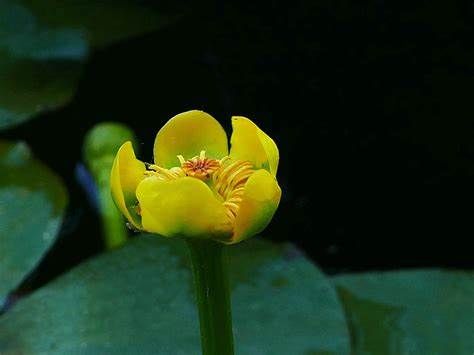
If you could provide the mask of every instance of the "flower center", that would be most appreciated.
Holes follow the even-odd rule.
[[[209,179],[210,175],[220,168],[221,164],[219,160],[212,159],[205,157],[205,151],[201,151],[200,155],[192,158],[186,161],[183,156],[179,154],[178,158],[181,164],[181,167],[186,175],[197,178],[201,180]]]
[[[197,178],[204,181],[218,194],[222,197],[224,206],[230,223],[233,224],[239,210],[244,191],[244,186],[248,179],[254,171],[253,165],[249,161],[239,160],[231,161],[228,156],[220,160],[206,158],[205,151],[201,151],[200,155],[187,160],[181,155],[177,156],[182,166],[169,169],[165,169],[156,165],[147,165],[146,175],[157,177],[162,180],[171,180],[186,176]]]

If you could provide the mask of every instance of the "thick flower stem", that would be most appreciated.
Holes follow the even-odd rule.
[[[187,242],[190,252],[199,313],[202,351],[202,355],[233,355],[233,340],[230,295],[227,271],[227,262],[224,247],[224,245],[210,240],[189,240],[188,238]]]

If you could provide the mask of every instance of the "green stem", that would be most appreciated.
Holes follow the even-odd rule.
[[[224,251],[224,245],[210,240],[194,240],[188,239],[187,242],[190,252],[199,313],[201,337],[202,355],[233,355],[233,341],[231,311],[230,296],[227,272],[227,262]]]
[[[121,214],[115,205],[111,196],[109,181],[108,179],[109,171],[104,171],[102,175],[97,179],[98,195],[100,207],[100,213],[102,221],[103,236],[106,248],[108,249],[112,249],[122,245],[128,238],[126,227]]]

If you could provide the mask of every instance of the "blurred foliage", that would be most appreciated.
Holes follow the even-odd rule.
[[[33,158],[27,145],[21,142],[11,143],[0,141],[0,283],[0,309],[9,291],[13,290],[35,267],[54,242],[58,233],[67,199],[66,191],[60,179],[44,165]]]
[[[123,0],[80,0],[67,1],[61,0],[19,0],[19,2],[34,13],[39,23],[46,24],[50,29],[74,28],[81,30],[89,46],[93,48],[108,45],[125,38],[147,33],[169,23],[175,16],[158,14],[152,7],[145,5],[143,1]]]
[[[102,122],[93,127],[87,134],[84,139],[83,150],[83,157],[92,174],[97,178],[102,174],[102,171],[106,170],[109,175],[112,167],[113,161],[118,150],[123,143],[127,141],[132,141],[136,149],[136,138],[132,130],[123,124],[112,122]]]
[[[136,139],[133,131],[126,126],[122,124],[111,122],[103,122],[93,127],[87,134],[84,140],[83,151],[83,158],[93,178],[95,187],[95,196],[91,197],[96,200],[99,207],[98,210],[102,220],[103,236],[105,244],[108,249],[122,245],[127,240],[127,232],[123,216],[116,207],[111,195],[110,180],[110,174],[116,153],[122,144],[127,141],[132,141],[136,148]]]
[[[149,32],[170,21],[134,1],[93,1],[25,0],[1,0],[0,8],[0,129],[16,125],[43,111],[51,110],[68,102],[74,94],[85,61],[91,49],[98,46],[104,46],[127,37]]]
[[[192,280],[183,241],[173,239],[158,238],[154,236],[142,236],[120,249],[106,254],[83,264],[21,302],[0,320],[0,353],[63,354],[78,351],[89,354],[198,354],[200,350],[198,321],[194,301]],[[349,354],[349,339],[343,312],[335,291],[322,273],[293,248],[287,245],[280,246],[259,240],[252,240],[230,248],[230,268],[236,353],[244,355],[311,354]]]
[[[472,198],[472,160],[471,75],[466,75],[473,57],[471,36],[461,32],[472,23],[472,10],[461,13],[454,3],[435,10],[432,4],[406,7],[378,1],[364,7],[348,1],[303,2],[291,8],[285,3],[221,4],[213,15],[203,6],[204,19],[194,15],[171,30],[99,52],[83,77],[82,70],[92,51],[129,37],[154,31],[174,18],[154,11],[150,1],[115,0],[0,0],[0,128],[11,128],[42,112],[65,105],[75,93],[78,80],[82,80],[80,97],[69,109],[52,113],[48,124],[32,122],[8,133],[24,136],[47,159],[61,167],[63,176],[71,176],[84,130],[104,117],[130,122],[144,134],[153,134],[166,117],[183,109],[212,107],[220,118],[238,111],[267,123],[282,148],[281,178],[285,192],[278,218],[266,233],[277,238],[291,238],[319,258],[341,259],[344,266],[379,264],[399,267],[402,263],[423,263],[419,254],[427,249],[426,239],[412,236],[439,234],[445,238],[429,238],[431,256],[438,245],[438,259],[455,263],[472,259],[468,249],[456,242],[472,226],[470,214],[458,200]],[[349,354],[349,328],[354,355],[472,354],[474,321],[473,273],[442,270],[379,272],[337,276],[333,280],[338,293],[319,270],[292,248],[254,240],[231,248],[234,317],[237,354]],[[145,236],[81,264],[49,284],[36,284],[33,293],[0,316],[0,354],[121,353],[125,354],[162,352],[176,354],[198,352],[199,335],[187,260],[179,242]],[[0,143],[0,304],[34,270],[56,239],[67,199],[65,189],[58,177],[33,157],[26,143]],[[113,157],[101,153],[117,146],[92,144],[83,153],[97,184],[107,191],[107,168]],[[310,152],[319,165],[317,176],[301,171],[309,156],[300,152]],[[100,237],[89,231],[78,244]],[[318,218],[310,218],[309,211],[315,207]],[[49,139],[53,129],[62,133]],[[99,130],[96,137],[108,137]],[[51,281],[49,273],[41,282]],[[103,203],[102,210],[114,207]]]
[[[474,328],[474,274],[470,272],[435,270],[417,270],[413,271],[366,273],[337,276],[334,280],[346,311],[354,345],[353,355],[398,355],[402,354],[437,355],[453,354],[460,355],[472,355],[474,348],[474,339],[472,335]]]

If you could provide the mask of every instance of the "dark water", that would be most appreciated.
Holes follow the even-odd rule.
[[[474,90],[474,46],[472,42],[473,5],[453,2],[402,5],[397,2],[371,1],[362,7],[354,2],[325,0],[249,5],[217,2],[197,6],[188,1],[187,14],[173,24],[154,33],[118,44],[94,53],[85,69],[77,94],[69,105],[7,132],[6,137],[25,139],[36,154],[64,178],[71,193],[71,203],[61,238],[41,266],[35,283],[41,283],[101,250],[99,222],[74,175],[74,170],[81,157],[81,144],[85,132],[96,123],[105,120],[123,121],[136,130],[142,149],[141,159],[150,161],[154,136],[163,123],[175,114],[193,108],[202,109],[212,114],[230,131],[230,116],[238,114],[252,118],[278,142],[281,155],[279,180],[284,192],[280,209],[264,236],[273,240],[294,242],[328,272],[369,269],[390,269],[411,266],[473,267],[472,250],[468,246],[474,234],[473,212],[474,190],[474,110],[471,97]],[[165,3],[164,7],[173,12],[173,5]]]

